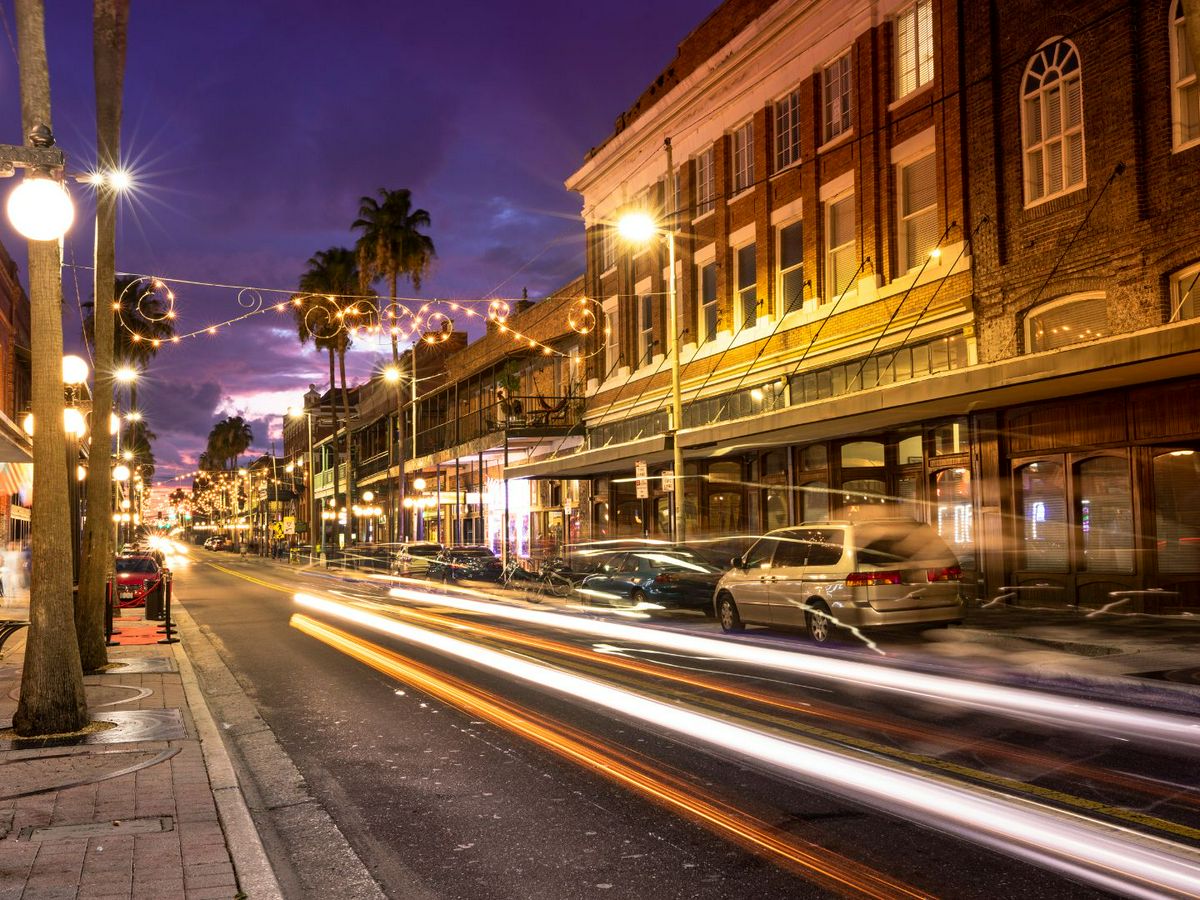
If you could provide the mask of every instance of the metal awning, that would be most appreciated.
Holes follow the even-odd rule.
[[[32,445],[31,438],[10,419],[0,411],[0,463],[25,463],[32,462]]]
[[[540,459],[536,461],[509,465],[505,471],[506,478],[581,478],[626,469],[632,473],[635,461],[644,461],[651,465],[671,460],[674,451],[670,438],[664,434],[629,442],[586,450],[553,458]]]

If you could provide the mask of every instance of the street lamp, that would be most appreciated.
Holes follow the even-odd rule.
[[[678,433],[682,426],[682,415],[679,330],[675,248],[675,226],[677,210],[671,209],[666,229],[656,225],[646,212],[633,212],[623,217],[618,224],[618,233],[631,242],[645,244],[658,234],[665,235],[668,251],[668,322],[669,350],[671,361],[672,420],[668,429],[672,442],[674,472],[669,488],[672,493],[675,528],[673,539],[677,544],[686,541],[685,527],[683,465],[682,449]],[[668,192],[674,176],[671,139],[666,138],[664,143],[666,154]]]
[[[315,542],[315,533],[317,518],[317,501],[315,495],[315,473],[312,419],[312,414],[302,407],[293,406],[288,409],[289,416],[295,419],[302,417],[306,418],[308,460],[306,480],[309,494],[309,534],[313,552],[318,546],[324,547],[326,533],[325,522],[329,520],[321,517],[321,532],[319,545]]]

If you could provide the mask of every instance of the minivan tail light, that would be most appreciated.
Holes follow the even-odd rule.
[[[927,577],[929,582],[956,581],[960,579],[962,574],[960,566],[956,565],[946,567],[928,570]]]
[[[848,587],[856,587],[886,585],[899,585],[902,579],[900,571],[877,571],[875,572],[856,572],[848,574],[845,582]]]

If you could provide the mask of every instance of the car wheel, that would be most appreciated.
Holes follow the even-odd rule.
[[[744,625],[741,619],[735,602],[731,596],[723,595],[717,599],[716,610],[716,616],[724,632],[740,631],[744,629]]]
[[[647,603],[647,596],[641,589],[635,589],[631,595],[632,606],[639,607]]]
[[[805,610],[805,622],[807,631],[810,638],[814,643],[825,644],[831,641],[835,631],[835,626],[829,608],[823,601],[815,600],[809,603]]]

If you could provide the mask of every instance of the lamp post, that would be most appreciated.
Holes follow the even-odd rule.
[[[403,538],[403,528],[398,522],[399,510],[404,508],[405,483],[403,447],[401,443],[401,451],[398,456],[398,473],[396,489],[389,491],[390,498],[389,525],[389,541],[395,543]],[[396,393],[394,405],[397,411],[397,422],[389,428],[389,467],[395,455],[394,450],[397,434],[403,437],[403,408],[400,398],[401,371],[397,365],[389,365],[382,372],[385,382],[394,386]]]
[[[657,234],[665,235],[668,249],[668,322],[669,350],[671,361],[671,380],[672,420],[668,429],[672,444],[674,470],[670,487],[673,503],[674,532],[673,539],[676,544],[686,541],[684,502],[683,456],[678,434],[682,426],[682,414],[678,306],[675,249],[675,224],[678,211],[672,208],[666,229],[657,226],[646,212],[635,212],[624,216],[618,224],[618,232],[630,242],[645,244]],[[667,190],[673,199],[672,180],[674,176],[672,150],[670,138],[664,141],[667,161]]]
[[[307,432],[307,470],[308,506],[310,541],[312,548],[311,552],[315,553],[325,543],[325,520],[323,515],[320,519],[321,525],[320,545],[315,540],[317,523],[318,519],[318,509],[315,494],[315,471],[312,419],[312,414],[305,409],[294,405],[289,410],[289,415],[293,418],[305,417]]]

